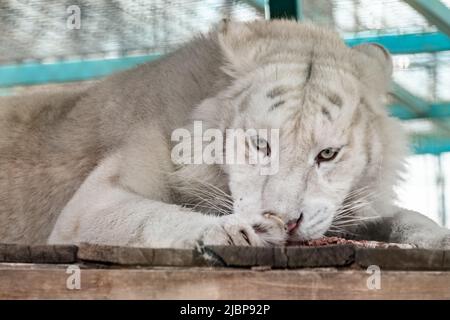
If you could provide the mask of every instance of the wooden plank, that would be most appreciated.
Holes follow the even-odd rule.
[[[222,246],[212,246],[203,248],[205,255],[209,261],[215,261],[215,264],[224,266],[235,267],[269,266],[275,268],[287,268],[287,259],[285,247],[244,247]]]
[[[127,247],[111,246],[87,244],[80,244],[78,252],[78,259],[81,261],[97,262],[111,264],[126,265],[161,266],[200,266],[208,264],[197,250],[173,249],[157,249],[147,248]]]
[[[402,270],[450,270],[450,251],[438,250],[412,249],[405,249],[407,250],[393,248],[391,249],[380,249],[356,249],[356,253],[355,260],[358,265],[362,267],[366,267],[370,265],[376,265],[383,269]]]
[[[341,244],[316,247],[295,246],[279,247],[249,247],[221,246],[202,247],[195,250],[179,249],[160,249],[110,246],[87,244],[82,244],[78,247],[74,246],[31,246],[11,244],[0,244],[0,262],[35,263],[42,263],[54,264],[84,262],[123,266],[192,266],[242,267],[267,266],[274,268],[337,267],[352,265],[364,268],[370,265],[377,265],[383,269],[402,270],[450,270],[450,251],[417,249],[379,248],[357,248],[352,245]]]
[[[289,268],[340,266],[350,265],[354,260],[354,247],[350,245],[333,245],[322,247],[252,247],[218,246],[203,247],[198,250],[166,249],[136,248],[83,244],[78,249],[78,260],[83,261],[96,262],[109,264],[151,266],[219,266],[238,267],[269,266],[273,268]]]
[[[52,298],[65,299],[268,299],[450,299],[450,272],[434,271],[381,271],[381,288],[370,290],[366,285],[369,275],[363,270],[311,269],[258,271],[247,269],[209,268],[159,268],[139,269],[135,268],[117,269],[82,269],[80,274],[81,282],[81,290],[70,290],[65,286],[69,275],[61,265],[50,265],[39,267],[0,264],[0,299],[48,299]]]
[[[38,245],[32,246],[16,244],[0,244],[0,262],[12,262],[35,263],[74,263],[77,259],[77,247],[72,245],[56,245],[52,246],[44,245]]]
[[[132,265],[151,266],[207,266],[240,267],[267,266],[274,268],[336,267],[353,265],[365,268],[370,265],[376,265],[384,269],[401,270],[450,270],[450,251],[417,249],[381,248],[357,248],[352,245],[330,245],[318,247],[293,246],[283,247],[251,247],[217,246],[204,247],[197,250],[166,249],[134,248],[84,244],[79,247],[78,256],[79,261],[85,261],[128,266]]]
[[[205,248],[205,252],[220,261],[223,266],[238,267],[265,266],[270,266],[274,268],[290,268],[313,267],[344,266],[353,263],[355,251],[353,245],[328,245],[330,246],[318,247],[291,246],[285,247],[233,247],[229,246],[217,247],[209,247]]]
[[[322,247],[286,247],[286,254],[288,258],[288,268],[309,267],[345,266],[354,262],[355,249],[353,245],[329,245]]]

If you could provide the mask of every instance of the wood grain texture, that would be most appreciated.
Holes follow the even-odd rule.
[[[195,250],[173,249],[158,249],[146,248],[126,247],[110,246],[86,244],[80,244],[78,252],[78,257],[79,261],[97,262],[110,264],[125,265],[162,266],[199,266],[206,265],[206,263],[199,252]]]
[[[263,266],[270,266],[274,268],[290,268],[313,267],[344,266],[349,265],[354,262],[354,248],[350,245],[328,245],[330,246],[318,247],[271,247],[267,248],[263,247],[232,247],[228,246],[218,247],[209,247],[205,248],[207,253],[221,262],[223,266],[240,267]]]
[[[359,266],[364,267],[371,265],[376,265],[381,268],[395,270],[450,270],[450,251],[438,250],[412,249],[389,249],[389,250],[375,248],[377,249],[356,249],[355,256],[355,261]]]
[[[52,246],[44,245],[39,245],[33,246],[14,244],[0,244],[0,262],[11,262],[34,263],[72,263],[77,261],[77,247],[70,245],[56,245]]]
[[[0,264],[0,299],[47,299],[51,298],[66,299],[450,299],[450,272],[434,271],[381,271],[381,290],[368,290],[366,283],[369,276],[364,270],[339,270],[332,268],[301,269],[297,270],[276,270],[258,271],[246,269],[212,268],[179,268],[171,267],[140,269],[136,268],[114,269],[81,269],[81,290],[70,290],[66,288],[67,275],[62,265],[31,266]]]
[[[322,247],[286,247],[286,254],[288,258],[288,268],[309,267],[345,266],[349,265],[354,262],[355,250],[353,245],[330,245]]]
[[[359,248],[352,245],[342,244],[313,247],[298,246],[276,247],[237,247],[233,246],[213,247],[202,247],[196,250],[178,249],[161,249],[111,246],[88,244],[82,244],[78,247],[74,246],[30,246],[10,244],[0,244],[0,262],[37,263],[59,264],[64,263],[87,262],[107,265],[134,266],[191,266],[242,267],[269,266],[273,268],[338,267],[351,266],[365,268],[370,265],[377,265],[384,269],[399,270],[450,270],[450,251],[417,249],[381,248]]]

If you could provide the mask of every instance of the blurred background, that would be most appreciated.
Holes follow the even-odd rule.
[[[52,0],[0,0],[0,96],[17,95],[38,90],[55,90],[68,86],[82,86],[107,75],[162,56],[189,40],[196,33],[206,31],[221,19],[226,17],[243,21],[256,19],[289,18],[313,22],[337,30],[350,46],[366,42],[377,42],[387,47],[394,56],[394,73],[388,110],[394,117],[398,117],[411,136],[411,155],[407,162],[408,170],[401,185],[398,186],[399,205],[422,212],[442,225],[450,226],[450,0],[244,0]]]

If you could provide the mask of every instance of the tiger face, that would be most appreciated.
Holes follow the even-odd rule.
[[[344,222],[348,225],[352,222],[355,213],[373,211],[373,206],[368,205],[364,207],[361,203],[371,204],[382,189],[389,194],[401,164],[404,140],[398,124],[386,114],[383,104],[392,70],[391,58],[387,51],[378,45],[367,44],[352,48],[347,47],[333,32],[288,21],[266,21],[247,24],[226,24],[219,35],[219,41],[228,63],[223,69],[234,79],[232,86],[223,92],[215,102],[223,114],[219,126],[229,128],[278,130],[279,138],[274,141],[270,137],[246,136],[245,147],[256,149],[267,162],[277,161],[277,170],[272,174],[261,175],[261,164],[224,164],[223,169],[229,177],[229,187],[233,200],[233,210],[236,215],[247,217],[269,214],[276,215],[285,223],[290,239],[299,240],[318,238],[328,231],[339,232]],[[225,148],[225,153],[232,151]]]

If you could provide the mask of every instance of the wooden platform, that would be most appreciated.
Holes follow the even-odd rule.
[[[244,247],[207,247],[191,250],[123,248],[87,245],[76,246],[36,246],[0,245],[0,299],[25,299],[48,298],[69,299],[73,298],[92,299],[386,299],[450,299],[450,251],[411,249],[363,249],[345,245],[338,245],[315,248],[303,247],[252,248]],[[380,269],[379,289],[367,284],[374,272],[367,272],[367,266],[376,266]],[[77,271],[79,276],[80,289],[67,284]]]

